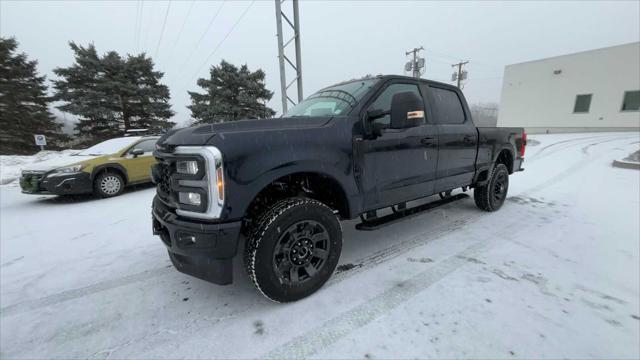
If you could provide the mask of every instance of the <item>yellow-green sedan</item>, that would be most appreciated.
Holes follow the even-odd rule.
[[[156,162],[152,154],[155,148],[155,144],[159,137],[123,137],[108,140],[95,145],[87,149],[74,154],[28,165],[22,169],[20,184],[23,193],[30,194],[46,194],[65,195],[93,193],[101,197],[112,197],[121,194],[126,186],[150,181],[150,167]]]

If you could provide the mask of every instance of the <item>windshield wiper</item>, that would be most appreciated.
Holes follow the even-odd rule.
[[[327,90],[321,91],[317,93],[313,96],[311,97],[321,97],[336,98],[338,99],[347,102],[352,108],[357,102],[357,98],[348,92],[342,90],[338,90],[335,89],[331,90]],[[353,100],[348,100],[348,98],[350,98]],[[331,94],[333,93],[338,93],[336,94]]]

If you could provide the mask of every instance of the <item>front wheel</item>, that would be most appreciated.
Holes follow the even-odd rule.
[[[288,198],[277,203],[264,214],[249,234],[244,258],[246,271],[256,287],[265,297],[277,302],[289,302],[298,300],[310,295],[324,285],[334,271],[339,259],[342,245],[341,228],[337,217],[329,207],[316,200],[305,198]]]
[[[124,182],[122,176],[114,172],[103,172],[96,177],[94,181],[94,193],[98,196],[102,198],[113,197],[119,195],[123,192],[124,188]]]
[[[496,164],[493,169],[489,178],[486,184],[480,187],[475,188],[474,195],[475,204],[482,210],[492,212],[498,210],[503,204],[507,196],[509,181],[509,173],[507,167],[503,164]]]

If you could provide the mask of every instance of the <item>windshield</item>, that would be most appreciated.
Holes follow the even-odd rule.
[[[350,82],[330,87],[320,90],[292,108],[283,116],[288,117],[328,116],[335,116],[346,115],[357,103],[372,87],[379,79],[364,79]]]
[[[104,141],[86,149],[74,155],[87,156],[106,155],[113,154],[122,149],[126,147],[131,145],[137,141],[141,139],[141,137],[126,137],[122,138],[116,138]]]

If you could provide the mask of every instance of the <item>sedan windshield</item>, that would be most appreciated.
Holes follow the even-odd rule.
[[[372,87],[379,79],[365,79],[363,80],[358,80],[333,86],[323,89],[312,95],[289,110],[284,116],[289,117],[331,116],[335,116],[346,115],[357,103]]]

